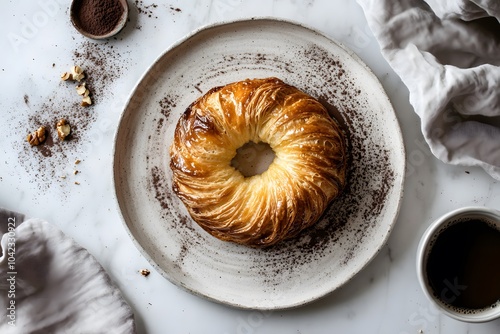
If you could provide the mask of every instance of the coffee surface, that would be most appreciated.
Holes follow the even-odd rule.
[[[426,269],[429,282],[437,298],[454,307],[471,310],[490,307],[500,300],[500,231],[496,229],[485,221],[473,219],[458,222],[446,229],[437,237],[429,255]]]

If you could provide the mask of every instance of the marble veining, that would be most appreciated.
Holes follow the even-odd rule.
[[[154,2],[150,0],[129,1],[131,9],[130,20],[124,30],[115,38],[102,42],[92,42],[77,33],[69,22],[67,1],[57,0],[3,1],[0,5],[2,11],[0,47],[2,51],[0,73],[2,91],[0,133],[0,206],[48,220],[89,250],[106,269],[134,310],[139,333],[385,333],[408,334],[429,333],[452,334],[468,333],[487,334],[500,332],[500,321],[470,325],[456,321],[438,313],[425,298],[418,285],[415,269],[415,253],[421,235],[431,222],[446,212],[462,206],[483,205],[499,208],[500,185],[478,168],[448,166],[434,158],[423,141],[419,128],[420,124],[409,103],[407,90],[382,57],[377,44],[367,26],[361,9],[354,1],[340,0],[292,1],[245,1],[231,0]],[[177,288],[159,275],[133,245],[120,220],[111,182],[112,144],[120,113],[128,95],[141,75],[161,53],[187,34],[205,25],[227,20],[265,16],[292,20],[313,28],[351,48],[372,68],[389,95],[401,124],[407,152],[407,173],[404,196],[398,221],[386,245],[372,262],[341,289],[307,306],[285,311],[243,311],[207,301]],[[73,105],[73,87],[60,83],[59,75],[81,59],[74,52],[96,52],[88,43],[111,55],[100,72],[114,74],[96,92],[96,103],[89,111],[88,128],[75,143],[45,159],[62,158],[43,170],[39,167],[48,163],[39,152],[30,152],[24,136],[36,126],[36,118],[51,121],[50,115],[63,113],[64,106],[51,104],[50,99]],[[138,271],[144,267],[152,271],[148,277],[141,276]],[[75,158],[83,161],[77,168],[73,165]],[[75,168],[80,172],[76,175],[71,174]]]

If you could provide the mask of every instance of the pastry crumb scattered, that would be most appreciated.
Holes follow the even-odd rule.
[[[139,271],[142,276],[147,277],[150,273],[151,272],[147,269],[142,269]]]

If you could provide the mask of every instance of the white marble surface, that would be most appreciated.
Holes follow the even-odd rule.
[[[415,252],[420,237],[431,221],[448,211],[462,206],[477,205],[500,208],[500,185],[479,169],[445,165],[431,155],[420,133],[419,120],[409,104],[407,90],[381,56],[377,44],[367,27],[361,8],[353,1],[344,0],[278,1],[242,1],[232,0],[155,2],[145,1],[129,1],[131,9],[130,21],[116,39],[97,43],[101,51],[110,55],[103,69],[94,72],[96,105],[89,109],[89,118],[82,121],[78,138],[64,146],[54,145],[51,156],[43,158],[40,151],[28,147],[24,136],[38,125],[35,116],[50,123],[63,113],[72,118],[78,99],[72,84],[60,82],[59,75],[80,59],[74,55],[88,48],[88,40],[74,30],[68,19],[68,2],[60,0],[2,1],[0,27],[3,33],[0,39],[1,58],[0,77],[1,86],[0,116],[0,206],[45,219],[56,225],[93,254],[108,272],[135,311],[138,333],[450,333],[500,333],[500,320],[482,324],[465,324],[439,314],[425,298],[418,285],[415,267]],[[112,187],[111,172],[113,137],[125,99],[141,75],[159,54],[180,38],[206,24],[253,16],[268,16],[294,20],[314,28],[352,48],[373,70],[381,81],[395,107],[402,128],[407,151],[408,168],[403,201],[398,221],[386,245],[375,259],[347,285],[320,300],[293,310],[265,312],[234,309],[201,299],[174,286],[154,271],[145,279],[137,270],[151,267],[130,240],[119,217]],[[78,166],[74,166],[75,159],[83,160]]]

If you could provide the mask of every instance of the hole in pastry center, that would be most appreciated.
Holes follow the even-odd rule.
[[[267,170],[272,163],[275,157],[275,154],[269,144],[262,142],[256,143],[252,142],[248,142],[238,149],[235,157],[231,160],[231,165],[240,172],[241,172],[243,176],[248,177],[261,174]]]

